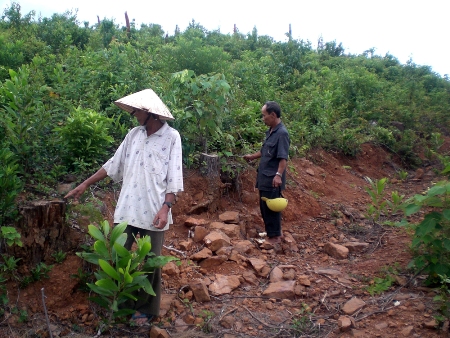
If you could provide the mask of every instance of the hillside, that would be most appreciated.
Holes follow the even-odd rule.
[[[428,337],[444,336],[444,332],[434,328],[433,316],[437,306],[431,301],[436,291],[422,286],[423,276],[415,276],[405,268],[411,258],[409,249],[410,237],[405,229],[379,225],[364,216],[370,199],[364,188],[368,186],[365,176],[372,179],[389,178],[388,192],[395,190],[408,196],[424,191],[437,179],[433,165],[409,172],[407,180],[398,180],[399,165],[385,150],[364,143],[362,152],[355,158],[350,159],[317,150],[307,158],[294,159],[289,165],[288,187],[285,194],[290,203],[283,216],[284,239],[280,248],[258,243],[259,235],[263,228],[256,195],[254,189],[255,169],[250,167],[240,174],[238,184],[223,187],[219,210],[215,213],[203,212],[207,199],[207,179],[194,170],[185,170],[185,192],[181,194],[173,208],[175,223],[167,233],[165,241],[167,247],[176,249],[164,252],[180,257],[182,263],[180,267],[170,264],[163,269],[164,293],[161,315],[153,324],[168,331],[159,336],[153,328],[152,337],[186,337],[392,337],[405,336]],[[74,253],[68,253],[66,260],[51,270],[49,277],[32,284],[23,290],[9,289],[9,298],[17,301],[17,308],[28,312],[28,323],[20,323],[20,314],[10,314],[1,326],[0,337],[48,337],[40,292],[44,288],[53,336],[66,337],[90,337],[95,334],[100,310],[87,300],[89,294],[79,290],[79,280],[70,276],[88,268]],[[201,238],[214,228],[219,228],[231,238],[230,244],[208,253]],[[119,326],[102,335],[114,337],[148,337],[151,327]],[[116,192],[100,191],[94,187],[92,192],[102,203],[103,216],[111,221]],[[85,244],[87,219],[81,217],[79,222],[71,223],[71,237]],[[386,277],[386,271],[394,278],[393,284],[380,294],[369,295],[367,287],[379,285],[376,279]],[[202,302],[195,299],[208,294],[210,301]],[[349,248],[349,254],[342,253],[341,246]],[[401,219],[399,213],[392,221]]]

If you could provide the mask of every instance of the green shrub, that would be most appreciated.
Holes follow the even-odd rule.
[[[12,220],[17,214],[17,210],[15,202],[16,198],[22,189],[22,183],[18,176],[19,172],[19,168],[17,163],[16,156],[7,148],[2,148],[0,151],[0,163],[3,163],[0,167],[0,226],[3,226],[8,220]]]
[[[416,224],[403,220],[398,225],[403,226],[407,225],[412,226],[415,231],[411,246],[414,253],[414,257],[408,266],[429,275],[426,282],[431,283],[440,282],[439,275],[446,276],[450,275],[450,181],[440,181],[422,195],[416,195],[405,202],[405,215],[410,216],[418,212],[423,208],[427,208],[428,212],[420,223]]]
[[[111,123],[110,119],[92,110],[79,107],[74,109],[63,126],[53,129],[58,133],[62,143],[66,152],[64,158],[66,162],[76,170],[84,170],[97,165],[105,160],[109,152],[113,139],[108,133]]]
[[[136,240],[137,247],[137,251],[129,251],[123,246],[128,236],[124,233],[127,223],[121,223],[115,226],[112,231],[108,222],[104,221],[97,227],[91,224],[88,227],[89,234],[96,240],[93,246],[93,252],[78,252],[77,255],[88,262],[99,266],[98,270],[94,274],[97,280],[94,284],[88,283],[88,287],[99,296],[90,298],[95,302],[108,311],[104,319],[107,326],[117,319],[135,312],[134,310],[123,308],[124,303],[130,299],[136,301],[136,297],[132,294],[136,291],[142,289],[147,293],[151,295],[155,295],[152,287],[147,278],[148,274],[153,272],[155,268],[160,268],[170,261],[177,260],[177,258],[169,256],[156,256],[150,252],[151,247],[150,236],[145,236]]]

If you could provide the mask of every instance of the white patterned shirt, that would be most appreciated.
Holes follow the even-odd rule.
[[[158,131],[148,137],[145,127],[141,126],[133,128],[126,136],[114,155],[103,166],[109,176],[116,182],[123,180],[119,198],[114,215],[114,223],[120,223],[125,221],[129,224],[139,228],[157,231],[166,231],[173,222],[171,212],[169,211],[168,224],[162,229],[157,229],[152,224],[154,218],[163,205],[167,193],[183,192],[182,153],[180,133],[165,123]]]

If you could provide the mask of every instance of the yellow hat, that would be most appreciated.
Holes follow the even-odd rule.
[[[265,201],[269,209],[275,212],[280,212],[284,210],[287,207],[288,201],[287,199],[283,198],[268,199],[267,197],[261,197],[262,200]]]

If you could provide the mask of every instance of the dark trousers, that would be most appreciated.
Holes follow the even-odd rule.
[[[161,269],[155,269],[154,272],[148,275],[148,279],[153,288],[156,296],[152,296],[148,294],[142,289],[138,291],[135,295],[137,299],[136,301],[128,301],[124,303],[125,308],[130,308],[147,315],[159,316],[161,297]],[[151,252],[155,253],[156,256],[160,256],[162,250],[164,238],[164,231],[154,231],[142,229],[129,225],[128,225],[124,233],[127,233],[127,240],[124,246],[126,249],[130,250],[135,240],[133,234],[135,237],[139,233],[141,238],[147,235],[151,237]]]
[[[265,226],[265,231],[269,238],[283,235],[281,234],[281,212],[275,212],[269,209],[266,202],[261,199],[261,197],[267,197],[268,199],[272,199],[276,198],[281,197],[281,193],[280,189],[274,189],[269,191],[265,191],[259,190],[260,200],[260,209],[261,213]]]

